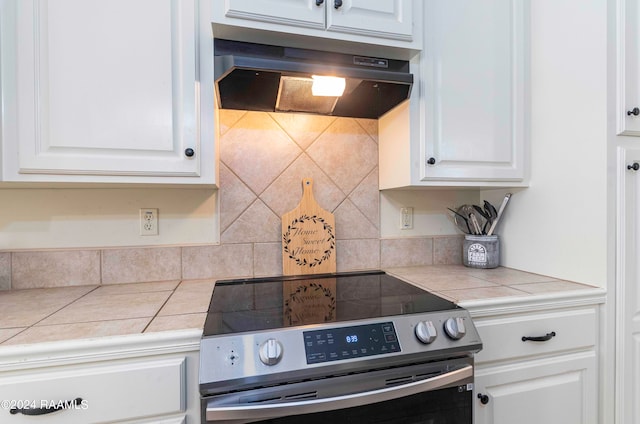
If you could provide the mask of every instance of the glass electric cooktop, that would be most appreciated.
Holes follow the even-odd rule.
[[[300,276],[285,276],[264,278],[216,281],[204,328],[203,336],[213,336],[223,334],[260,331],[304,325],[329,323],[457,309],[456,304],[380,271],[327,274]]]

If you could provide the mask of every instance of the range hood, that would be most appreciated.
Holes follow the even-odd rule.
[[[313,50],[266,45],[219,39],[214,39],[214,61],[216,96],[218,108],[275,112],[293,112],[376,119],[409,98],[414,76],[409,73],[409,63],[405,61],[361,56]],[[311,94],[312,76],[330,76],[344,78],[344,93],[340,96],[315,96]]]

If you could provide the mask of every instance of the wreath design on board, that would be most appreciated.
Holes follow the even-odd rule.
[[[299,286],[294,292],[290,294],[288,299],[285,300],[284,305],[286,319],[289,325],[293,325],[293,321],[292,317],[293,309],[290,303],[304,303],[303,296],[309,292],[316,295],[320,291],[325,299],[327,297],[329,302],[326,306],[328,307],[324,315],[324,322],[328,322],[333,320],[336,307],[336,299],[331,289],[323,287],[322,284],[313,282]]]
[[[325,221],[324,218],[314,215],[310,216],[305,214],[295,219],[287,226],[287,230],[283,235],[283,251],[300,266],[305,266],[314,267],[329,259],[335,247],[335,237],[332,226]],[[298,258],[291,250],[289,246],[291,242],[291,231],[297,229],[296,224],[303,223],[306,221],[310,221],[316,224],[320,223],[328,236],[325,242],[329,242],[329,247],[326,249],[321,257],[309,262],[306,258]]]

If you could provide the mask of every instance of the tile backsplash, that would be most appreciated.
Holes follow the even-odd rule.
[[[219,194],[220,245],[28,251],[0,252],[0,289],[14,289],[186,279],[243,277],[278,275],[282,273],[280,216],[297,206],[302,194],[302,179],[310,176],[314,181],[314,197],[321,206],[335,215],[337,264],[338,271],[343,271],[401,266],[461,263],[462,236],[380,238],[380,196],[378,188],[377,120],[373,120],[305,115],[221,110],[219,114],[220,187]]]

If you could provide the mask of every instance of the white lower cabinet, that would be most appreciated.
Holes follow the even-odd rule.
[[[134,352],[126,348],[119,354],[117,346],[113,345],[106,349],[76,356],[70,361],[52,354],[45,360],[28,361],[15,369],[0,372],[0,423],[88,424],[99,423],[140,423],[186,424],[199,422],[199,404],[197,374],[198,354],[197,350],[164,354],[151,354],[140,356],[141,351]],[[172,349],[169,344],[162,349]],[[62,361],[65,365],[54,365]]]
[[[598,422],[598,360],[597,353],[598,311],[597,306],[561,309],[541,312],[498,315],[474,319],[483,342],[483,349],[476,357],[474,413],[475,424],[589,424]],[[523,336],[542,340],[523,340]]]
[[[517,366],[495,367],[482,370],[476,373],[476,393],[487,398],[488,403],[483,404],[480,398],[476,398],[475,418],[475,424],[489,423],[548,424],[576,424],[597,423],[596,368],[596,360],[595,353],[580,356],[568,355],[543,361],[528,361]]]
[[[616,338],[615,349],[616,353],[615,380],[616,387],[615,412],[618,424],[637,424],[640,420],[640,354],[640,263],[638,259],[640,252],[640,173],[633,167],[640,164],[640,148],[631,146],[618,149],[618,178],[617,183],[618,203],[617,252],[619,271],[616,276]]]

